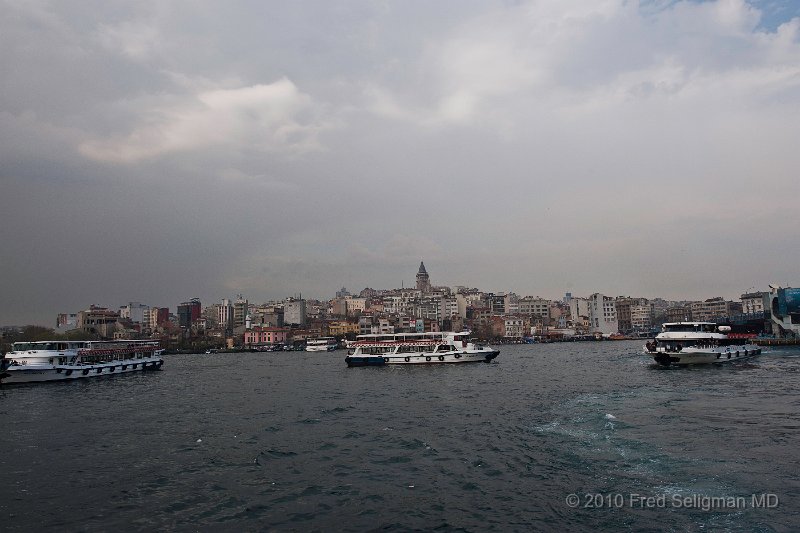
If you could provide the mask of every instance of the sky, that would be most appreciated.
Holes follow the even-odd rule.
[[[0,325],[54,324],[58,312],[76,312],[94,304],[115,308],[130,302],[169,308],[196,296],[206,305],[241,293],[253,303],[293,296],[328,299],[343,285],[351,290],[412,286],[420,261],[424,261],[433,283],[554,298],[595,293],[674,299],[735,298],[747,290],[800,285],[800,1],[626,1],[622,0],[476,1],[229,1],[0,0]]]

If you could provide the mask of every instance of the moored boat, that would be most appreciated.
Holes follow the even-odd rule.
[[[145,370],[159,370],[163,364],[162,351],[158,341],[125,340],[113,341],[53,341],[17,342],[12,345],[12,351],[6,354],[0,368],[0,383],[8,384],[67,380],[117,374]]]
[[[422,333],[375,334],[358,336],[355,342],[349,345],[349,353],[345,360],[348,366],[380,366],[390,364],[429,364],[479,362],[491,362],[500,352],[488,346],[481,345],[469,340],[469,332],[428,332]]]
[[[662,329],[653,342],[648,342],[644,348],[645,353],[653,357],[658,364],[665,365],[686,365],[730,362],[751,357],[761,353],[761,348],[745,336],[732,334],[730,326],[720,325],[710,322],[676,322],[663,324]]]
[[[336,339],[332,337],[322,337],[314,339],[307,339],[306,344],[305,350],[309,352],[321,352],[334,351],[337,347],[336,343]]]

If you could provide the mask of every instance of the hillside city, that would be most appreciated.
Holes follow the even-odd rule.
[[[365,288],[355,295],[343,288],[329,301],[293,297],[259,304],[250,303],[243,295],[206,306],[196,297],[180,303],[174,314],[168,309],[131,302],[117,310],[94,305],[85,310],[57,315],[55,332],[76,338],[80,336],[105,339],[158,338],[163,346],[178,349],[218,348],[273,349],[302,346],[307,339],[325,337],[354,339],[356,335],[413,332],[470,330],[475,337],[494,342],[523,342],[653,336],[663,322],[704,321],[735,324],[747,334],[800,338],[800,311],[797,305],[797,290],[771,286],[769,291],[744,292],[738,302],[717,297],[696,301],[672,301],[624,296],[611,297],[598,293],[580,298],[568,293],[560,300],[518,295],[512,292],[487,293],[476,288],[433,286],[425,266],[421,261],[414,288],[380,290]],[[22,328],[4,327],[3,338],[14,337]]]

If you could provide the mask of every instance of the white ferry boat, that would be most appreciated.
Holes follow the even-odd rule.
[[[760,354],[761,348],[745,339],[730,334],[731,327],[708,322],[677,322],[663,324],[662,329],[653,342],[648,342],[644,348],[645,353],[653,357],[656,362],[662,365],[684,365],[731,362]]]
[[[306,346],[305,350],[309,352],[321,352],[334,351],[336,348],[336,339],[332,337],[321,337],[314,339],[308,339],[306,342]]]
[[[0,383],[7,384],[67,380],[117,374],[145,370],[159,370],[163,364],[162,351],[158,341],[125,340],[113,341],[53,341],[17,342],[12,345],[12,351],[6,354],[0,367]]]
[[[375,334],[357,336],[356,342],[350,343],[348,356],[344,359],[348,366],[379,366],[389,364],[429,364],[479,362],[489,362],[499,355],[499,351],[473,342],[469,340],[469,332],[429,332],[423,333]]]

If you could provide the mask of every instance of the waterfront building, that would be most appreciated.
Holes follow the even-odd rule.
[[[648,330],[652,327],[653,319],[652,304],[645,298],[616,297],[615,302],[619,332],[630,333],[634,331]]]
[[[665,321],[669,323],[670,322],[687,322],[692,320],[691,310],[691,306],[681,305],[676,305],[667,308],[665,314]]]
[[[800,289],[794,288],[786,288],[770,285],[769,306],[770,314],[773,330],[781,337],[789,337],[800,338]]]
[[[715,297],[699,302],[694,302],[690,303],[692,319],[694,321],[710,321],[712,322],[742,313],[742,306],[740,302],[727,301],[720,297]]]
[[[599,293],[594,293],[589,298],[589,316],[590,326],[593,332],[608,335],[620,332],[616,312],[616,304],[614,298],[605,296]]]
[[[744,314],[752,314],[763,313],[765,309],[765,302],[768,302],[770,293],[766,292],[754,292],[750,293],[745,293],[741,295],[742,308]]]
[[[557,301],[555,300],[551,302],[549,313],[549,321],[556,329],[566,329],[569,316],[569,310],[568,305],[564,304],[563,301]]]
[[[589,308],[589,300],[585,298],[575,297],[570,294],[569,297],[568,302],[570,314],[570,319],[576,327],[581,324],[588,323],[590,313]]]
[[[525,317],[517,315],[507,315],[503,316],[491,316],[490,322],[493,336],[514,339],[520,339],[530,331],[530,320]]]
[[[245,331],[243,339],[246,346],[254,346],[280,344],[285,343],[288,337],[289,329],[285,328],[280,328],[260,326],[255,326],[250,329]]]
[[[654,325],[653,321],[654,317],[652,304],[643,299],[644,303],[633,305],[630,308],[631,331],[638,333],[643,333],[648,332],[652,329]]]

